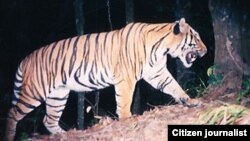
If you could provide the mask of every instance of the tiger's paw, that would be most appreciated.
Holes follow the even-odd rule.
[[[182,103],[185,107],[186,106],[190,108],[195,107],[201,105],[201,104],[200,100],[196,99],[188,98],[180,98],[181,105]]]

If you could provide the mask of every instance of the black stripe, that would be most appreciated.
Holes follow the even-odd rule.
[[[106,87],[106,84],[105,86],[106,82],[104,78],[102,73],[99,75],[101,75],[101,79],[97,79],[97,84],[103,87]],[[102,81],[99,81],[100,80]]]
[[[150,52],[151,56],[150,54],[151,58],[150,65],[152,68],[153,64],[152,56],[154,56],[154,59],[157,60],[156,52],[160,46],[162,42],[165,38],[167,38],[170,33],[171,32],[168,33],[162,37],[152,46],[151,53]]]
[[[150,55],[150,62],[149,62],[151,67],[152,67],[154,63],[153,62],[153,57],[154,55],[154,60],[156,60],[156,52],[158,47],[160,46],[161,42],[164,38],[162,38],[154,44],[151,50]]]
[[[141,60],[140,62],[141,70],[140,74],[140,78],[142,78],[143,71],[143,67],[141,66],[143,66],[143,62]]]
[[[42,100],[37,100],[36,97],[37,93],[36,93],[34,88],[33,90],[34,84],[34,83],[32,83],[32,84],[26,87],[25,89],[27,89],[31,92],[28,94],[31,94],[31,96],[26,94],[27,95],[23,95],[25,98],[26,96],[31,98],[37,101],[41,101]]]
[[[49,59],[48,61],[48,57],[49,53],[47,52],[46,51],[44,56],[40,56],[42,55],[41,53],[39,57],[36,58],[36,62],[34,63],[38,64],[37,68],[36,69],[37,73],[36,71],[36,80],[38,81],[38,85],[36,86],[40,86],[43,85],[44,82],[41,81],[44,81],[40,78],[40,74],[44,73],[43,72],[47,73],[43,76],[45,80],[48,80],[51,63]]]
[[[127,44],[128,42],[128,37],[130,33],[130,32],[132,29],[132,27],[136,24],[129,24],[130,27],[129,28],[127,32],[125,32],[126,37],[125,40],[125,52],[122,50],[119,51],[119,55],[120,55],[119,57],[120,65],[124,67],[124,69],[128,70],[128,66],[126,65],[125,61],[129,61],[125,58],[130,58],[130,57],[127,50],[128,50]],[[126,28],[124,28],[121,30],[121,35],[123,39],[123,32],[124,32]],[[124,53],[126,54],[124,57]]]
[[[156,42],[155,43],[153,46],[153,48],[158,47],[160,45],[156,46],[156,45],[162,42],[162,40],[166,38],[170,33],[171,32],[168,33],[162,37]]]
[[[64,101],[68,99],[68,95],[66,95],[66,96],[62,98],[56,97],[48,97],[48,99],[59,101]]]
[[[157,85],[156,88],[157,89],[161,91],[162,89],[162,85],[164,80],[160,79],[162,80],[159,80]]]
[[[106,48],[107,35],[108,37],[109,32],[106,32],[104,38],[105,36],[104,41],[104,43],[103,43]]]
[[[45,126],[48,128],[58,127],[57,123],[56,125],[53,125],[54,124],[56,123],[52,123],[46,122],[49,124]],[[52,124],[52,125],[48,125],[51,124]]]
[[[140,51],[141,46],[138,46],[139,43],[137,42],[132,43],[134,44],[134,53],[135,59],[134,64],[135,68],[134,71],[137,72],[137,67],[139,70],[140,71],[142,70],[141,66],[142,67],[140,60],[140,54],[139,49]],[[141,38],[142,34],[143,36],[142,29],[147,25],[145,24],[140,24],[140,30],[139,27],[137,28],[135,32],[139,34],[138,35],[136,33],[135,36],[137,35],[138,37],[137,37],[138,39],[137,40],[141,42],[143,42]],[[138,74],[136,74],[135,77],[136,80],[138,80]],[[137,61],[139,66],[136,65],[136,63]],[[139,30],[139,31],[137,30],[138,28]],[[145,53],[144,55],[146,55]]]
[[[183,50],[183,48],[184,48],[187,41],[188,33],[186,33],[184,45],[181,47],[181,50]]]
[[[42,49],[41,47],[42,56],[45,56],[45,54],[47,50],[49,45],[44,46]]]
[[[52,61],[48,59],[48,56],[49,54],[46,50],[46,56],[43,56],[44,59],[41,61],[45,63],[44,67],[45,66],[46,75],[45,78],[46,76],[48,81],[49,77],[48,79],[50,71],[51,62],[49,61]],[[40,78],[36,78],[39,80],[42,80]],[[41,72],[40,70],[40,74],[43,74]],[[38,75],[36,76],[38,77]],[[47,49],[48,49],[48,48],[47,47]],[[41,83],[41,85],[42,85],[42,84]],[[44,92],[44,94],[45,94],[45,93]]]
[[[56,43],[53,43],[52,47],[49,48],[51,48],[49,58],[50,61],[52,58],[52,56],[54,52],[54,50],[58,42],[54,42]]]
[[[81,72],[83,61],[81,61],[80,65],[76,70],[74,76],[75,77],[80,77],[81,76]]]
[[[63,71],[62,78],[62,83],[65,84],[67,83],[67,78],[66,73],[67,72]]]
[[[20,64],[20,65],[16,74],[17,74],[18,77],[22,78],[22,73],[21,68],[20,68],[22,64]],[[21,75],[20,73],[21,71]]]
[[[22,85],[20,86],[16,86],[16,83],[14,83],[14,88],[12,89],[19,91],[21,91],[22,87]]]
[[[163,67],[160,69],[154,74],[156,76],[153,76],[153,77],[149,79],[149,81],[153,81],[152,80],[157,78],[161,76],[162,76],[166,77],[163,75],[163,72],[160,72],[164,69],[165,69],[167,68]]]
[[[86,85],[81,82],[80,81],[78,75],[77,77],[77,73],[75,73],[74,76],[75,81],[80,85],[87,88],[94,90],[97,89],[95,87],[91,87]]]
[[[65,106],[65,104],[59,105],[53,105],[46,103],[46,107],[47,106],[51,108],[61,108],[59,107],[64,108]]]
[[[18,102],[19,103],[23,104],[24,106],[30,109],[34,109],[38,106],[35,106],[31,104],[27,103],[21,99],[19,99]],[[27,96],[27,95],[26,94],[26,96]]]
[[[64,110],[64,108],[57,110],[52,110],[58,113],[65,111]]]
[[[67,51],[69,49],[71,41],[72,41],[72,38],[69,38],[67,47]]]
[[[101,75],[101,81],[106,84],[111,85],[111,83],[107,82],[104,78],[102,73]],[[102,86],[104,86],[103,84]]]
[[[162,81],[164,82],[159,83],[159,85],[157,87],[159,90],[163,92],[164,88],[171,83],[173,79],[172,79],[168,82],[167,82],[169,78],[168,76],[165,80]]]
[[[84,87],[88,88],[92,90],[95,90],[97,88],[95,87],[88,86],[84,84],[81,82],[80,81],[78,77],[75,77],[75,81],[80,85]]]
[[[175,51],[180,47],[181,43],[181,41],[177,46],[175,50],[173,51]],[[185,44],[184,43],[184,45],[185,45]]]
[[[42,70],[42,67],[40,67],[40,76],[42,88],[43,89],[43,93],[46,95],[47,92],[46,91],[44,82],[44,78],[42,77],[44,77],[42,73],[41,74]]]
[[[163,85],[161,86],[163,87],[162,92],[164,88],[171,83],[173,79],[172,79],[168,82],[167,82]]]
[[[62,46],[61,47],[61,54],[60,58],[62,58],[64,54],[65,46],[66,42],[66,38],[63,42]]]
[[[134,70],[133,70],[135,73],[135,80],[138,80],[137,75],[137,67],[140,67],[138,66],[137,65],[138,60],[139,62],[139,57],[138,59],[139,55],[139,52],[138,54],[139,48],[138,43],[133,42],[133,48],[134,52],[133,50],[134,54],[134,62],[133,67],[134,65]],[[137,33],[137,29],[135,32]]]
[[[159,29],[155,31],[158,32],[164,28],[168,26],[168,24],[164,24],[166,25],[164,25]],[[167,31],[167,30],[166,29],[166,31]]]
[[[86,73],[87,67],[89,63],[89,57],[90,45],[89,41],[90,43],[89,39],[91,35],[92,34],[88,34],[86,37],[84,45],[84,49],[82,50],[84,50],[83,54],[84,64],[85,64],[84,69],[84,75]]]
[[[165,81],[163,80],[162,80],[158,83],[157,88],[157,89],[161,91],[162,93],[164,88],[163,85]],[[163,83],[163,81],[164,81],[164,82]]]
[[[48,81],[48,86],[49,88],[48,93],[52,93],[51,92],[52,78],[51,73],[49,73],[49,74],[48,78],[49,76]]]
[[[110,48],[111,52],[111,53],[108,53],[108,59],[110,63],[112,62],[112,58],[114,58],[112,56],[116,54],[113,54],[112,50],[113,52],[113,49],[114,45],[116,48],[116,44],[114,42],[114,38],[116,34],[117,33],[112,33],[111,36],[112,34],[111,41],[111,45],[110,43],[111,47],[111,50]],[[119,54],[121,52],[119,49]],[[116,35],[116,37],[117,37],[117,36]],[[118,38],[118,40],[119,40],[119,39]],[[105,44],[105,46],[106,46],[106,45]],[[109,55],[110,55],[110,56],[109,57]],[[111,64],[111,65],[112,65],[113,64]]]
[[[93,68],[91,72],[90,71],[88,78],[89,76],[89,82],[93,85],[95,85],[95,82],[92,80],[96,80],[94,76],[95,76],[93,72]]]
[[[131,55],[128,51],[128,44],[130,41],[129,42],[131,32],[133,28],[135,25],[138,26],[136,28],[135,30],[139,28],[138,27],[141,25],[134,24],[129,28],[129,29],[127,33],[125,45],[126,52],[124,52],[128,54],[127,55],[126,57],[130,60],[127,60],[130,62],[130,66],[132,64]],[[134,33],[133,37],[135,35]]]
[[[70,76],[74,67],[76,59],[77,49],[77,44],[80,37],[79,35],[74,42],[72,55],[71,56],[69,66],[69,76]]]
[[[61,116],[51,115],[53,114],[48,115],[46,112],[46,117],[54,121],[59,121],[59,120]],[[48,121],[47,123],[49,124]]]
[[[193,37],[192,33],[190,36],[191,36],[190,43],[192,43]]]
[[[27,113],[24,112],[21,108],[16,105],[15,107],[14,107],[17,112],[22,115],[26,115]]]
[[[64,69],[66,68],[64,68],[65,64],[66,56],[64,56],[62,63],[61,69],[62,83],[65,84],[66,84],[67,80],[66,73]]]
[[[56,72],[55,72],[52,70],[52,73],[51,74],[52,74],[52,79],[53,81],[52,82],[53,82],[52,84],[53,84],[53,87],[55,89],[55,81],[56,81],[55,79],[57,78],[55,78],[55,74]],[[52,65],[53,65],[53,62],[56,63],[53,59]],[[53,68],[52,68],[53,69]],[[51,77],[51,76],[50,77]]]
[[[12,102],[17,102],[19,98],[17,98],[15,94],[16,93],[12,94]],[[17,92],[17,95],[20,96],[20,92]],[[13,106],[15,106],[14,104]]]
[[[10,115],[8,114],[7,118],[9,118],[15,121],[16,122],[20,121],[13,115]],[[13,129],[12,131],[16,131],[16,128],[15,130]],[[16,111],[16,110],[15,109],[15,111]]]
[[[104,74],[107,76],[109,76],[107,70],[107,66],[104,65],[104,63],[102,64],[104,68]],[[104,60],[103,58],[102,60]]]
[[[39,71],[39,68],[42,68],[44,60],[41,61],[41,59],[42,59],[40,55],[40,58],[38,54],[37,53],[35,60],[36,61],[35,64],[37,66],[33,67],[37,70],[34,72],[38,73],[36,75],[36,79],[38,83],[39,87],[41,85],[41,81],[40,83],[41,79],[39,77],[39,73],[38,75]],[[42,73],[41,70],[40,73]],[[40,52],[41,54],[41,49]],[[43,57],[45,56],[41,56]]]
[[[115,97],[116,96],[120,97],[121,95],[122,94],[115,93]],[[118,103],[117,106],[119,107]]]
[[[168,53],[170,49],[168,47],[165,52],[164,51],[163,55],[169,54]]]
[[[173,28],[174,25],[175,27],[175,24],[172,24],[169,28],[169,30],[172,30]]]
[[[146,52],[146,47],[145,42],[146,44],[145,38],[141,39],[143,40],[143,50],[144,56],[143,60],[146,60],[147,55]],[[145,24],[143,27],[142,29],[141,27],[140,33],[141,33],[143,28],[144,28],[144,26],[146,26]],[[141,77],[143,73],[143,69],[141,69]],[[140,63],[143,64],[143,61]],[[143,33],[142,32],[142,34],[143,34]]]
[[[107,59],[102,59],[102,61],[107,60],[106,65],[105,64],[106,68],[112,68],[110,67],[111,63],[112,62],[109,62],[110,59],[109,58],[110,56],[109,55],[113,53],[111,52],[109,52],[109,48],[110,48],[112,47],[107,45],[107,41],[108,35],[110,35],[112,33],[114,36],[115,32],[106,32],[105,35],[103,46],[104,46],[104,53],[105,55],[101,57],[105,58]],[[108,42],[112,42],[112,40],[108,40]],[[112,51],[111,49],[110,51]]]
[[[128,47],[129,37],[131,32],[133,28],[136,24],[132,24],[129,28],[126,34],[125,42],[126,41],[125,43],[126,53],[128,53],[127,49],[128,51]]]
[[[156,29],[160,26],[158,25],[159,26],[154,26],[154,27],[147,31],[147,33],[155,31],[155,29]]]
[[[62,45],[61,43],[59,49],[58,47],[59,50],[56,57],[55,62],[55,73],[57,73],[58,69],[58,65],[59,65],[58,61],[60,54],[60,53],[62,49],[62,47],[61,49]]]
[[[28,87],[24,87],[26,88],[22,90],[22,93],[19,93],[23,95],[21,96],[25,98],[23,99],[30,99],[28,98],[34,99],[29,95],[28,95],[30,92],[30,88]],[[26,90],[29,89],[29,91]]]
[[[91,71],[92,69],[91,73],[94,73],[94,70],[96,75],[98,71],[99,66],[98,68],[97,61],[98,61],[97,58],[98,54],[95,54],[93,65]]]
[[[34,99],[35,99],[40,102],[42,103],[44,100],[45,99],[41,96],[41,92],[40,94],[39,92],[35,85],[33,83],[32,88],[32,89],[36,91],[36,93],[33,93]],[[44,97],[45,97],[45,96],[44,95]]]
[[[97,33],[97,34],[95,38],[95,48],[96,54],[98,52],[99,48],[99,39],[100,33]]]

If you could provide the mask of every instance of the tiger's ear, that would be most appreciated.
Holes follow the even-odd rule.
[[[174,31],[173,31],[175,35],[179,34],[180,33],[186,33],[187,32],[187,28],[188,26],[186,22],[185,23],[185,18],[181,18],[180,21],[177,21],[174,27]]]

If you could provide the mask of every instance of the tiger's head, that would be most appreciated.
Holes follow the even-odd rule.
[[[183,65],[187,68],[191,67],[194,61],[199,57],[201,57],[205,55],[207,51],[207,49],[203,42],[202,41],[198,33],[190,26],[186,23],[184,18],[182,18],[178,21],[176,21],[172,27],[172,37],[171,46],[169,49],[168,54],[170,54],[173,58],[177,57],[182,61]]]

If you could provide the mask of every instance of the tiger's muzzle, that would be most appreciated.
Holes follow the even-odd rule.
[[[202,57],[206,54],[207,50],[199,50],[195,51],[191,51],[186,54],[186,60],[188,64],[190,64],[194,62],[197,58],[201,58]]]
[[[191,51],[187,53],[186,56],[186,60],[188,64],[190,64],[194,62],[197,58],[199,55],[198,56],[198,52],[195,51]]]

